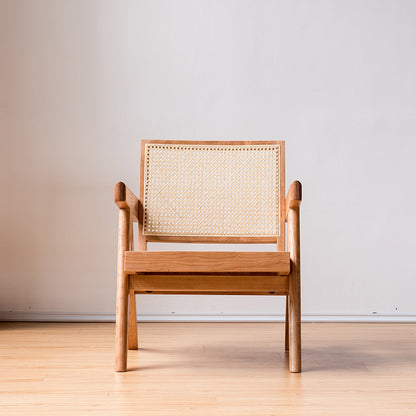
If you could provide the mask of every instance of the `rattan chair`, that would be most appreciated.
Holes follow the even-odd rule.
[[[115,185],[115,201],[119,208],[119,219],[115,363],[116,371],[127,371],[127,349],[138,349],[135,294],[257,295],[286,296],[285,349],[289,351],[289,371],[301,372],[300,246],[299,211],[301,200],[301,184],[297,181],[292,183],[285,199],[285,141],[183,141],[143,140],[141,151],[140,200],[121,181]],[[147,242],[230,243],[277,243],[277,252],[147,251]],[[138,225],[137,249],[135,249],[133,227],[136,221]]]

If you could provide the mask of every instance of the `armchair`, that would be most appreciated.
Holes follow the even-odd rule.
[[[301,372],[300,240],[300,209],[302,190],[300,182],[296,181],[291,184],[285,198],[285,141],[178,141],[144,140],[142,144],[141,161],[140,200],[121,181],[115,185],[115,201],[119,209],[115,365],[117,371],[127,371],[127,349],[138,349],[135,294],[181,294],[286,296],[285,349],[289,351],[289,371]],[[147,243],[152,241],[201,243],[276,243],[276,252],[253,252],[147,251]],[[138,229],[137,250],[134,246],[133,227],[137,223]]]

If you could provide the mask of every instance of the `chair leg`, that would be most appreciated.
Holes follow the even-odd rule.
[[[285,351],[288,351],[289,349],[289,319],[288,317],[289,309],[288,305],[289,301],[288,296],[286,296],[286,304],[285,323]]]
[[[119,209],[119,227],[118,250],[117,283],[116,320],[115,354],[115,368],[117,372],[123,372],[127,370],[127,341],[128,319],[128,303],[129,281],[129,277],[124,271],[124,252],[128,249],[129,239],[129,210],[125,209]]]
[[[129,300],[129,311],[128,334],[128,350],[138,350],[137,322],[136,304],[135,295],[135,291],[130,289]]]
[[[116,323],[116,335],[115,356],[116,362],[115,364],[117,372],[123,372],[127,370],[127,346],[128,312],[128,291],[118,287],[117,294],[117,300]]]
[[[300,233],[299,208],[289,209],[288,216],[288,248],[290,252],[291,264],[291,272],[289,276],[289,303],[288,307],[289,317],[289,368],[290,372],[301,372],[301,304],[300,259],[300,242],[299,235]]]
[[[295,293],[291,292],[293,293],[289,298],[289,332],[289,370],[294,373],[301,372],[301,326],[300,303],[300,293]]]

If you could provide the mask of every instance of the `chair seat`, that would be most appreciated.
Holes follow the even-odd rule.
[[[290,272],[290,256],[288,252],[194,252],[188,251],[184,252],[150,251],[126,251],[124,269],[127,272],[146,273],[144,272],[162,273],[166,272],[201,273],[244,273],[248,272],[273,273],[277,273],[281,275],[288,275]]]

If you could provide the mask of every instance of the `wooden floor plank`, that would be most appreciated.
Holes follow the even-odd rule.
[[[416,324],[355,324],[303,323],[303,374],[292,374],[287,371],[287,355],[284,351],[284,326],[280,323],[139,323],[139,351],[129,351],[128,373],[115,373],[113,368],[114,356],[114,323],[0,323],[0,415],[67,415],[72,414],[95,415],[236,415],[240,416],[289,415],[416,415]]]

